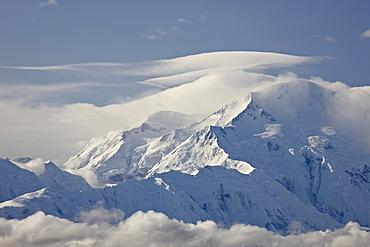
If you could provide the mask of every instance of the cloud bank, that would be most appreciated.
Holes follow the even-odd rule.
[[[283,247],[298,246],[305,247],[320,246],[337,247],[352,246],[363,247],[368,246],[370,239],[369,229],[361,227],[356,223],[350,222],[343,228],[332,231],[331,230],[301,233],[297,232],[285,237],[256,226],[237,224],[228,229],[220,227],[213,221],[198,222],[194,224],[190,224],[174,219],[170,219],[163,214],[150,211],[145,213],[139,211],[127,219],[114,224],[104,221],[90,221],[77,223],[39,212],[22,220],[6,220],[0,217],[0,238],[2,246],[85,246],[154,246],[178,246],[189,247],[210,246],[235,247],[246,246]],[[117,212],[100,209],[91,214],[95,216],[100,215],[115,217]],[[292,226],[295,230],[299,230],[296,226]]]

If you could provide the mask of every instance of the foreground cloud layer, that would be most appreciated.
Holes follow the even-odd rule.
[[[115,210],[96,209],[92,211],[83,213],[82,222],[78,223],[52,216],[39,212],[23,220],[6,220],[0,217],[0,246],[85,246],[158,246],[183,246],[191,247],[210,246],[215,247],[220,246],[224,247],[257,246],[281,246],[288,247],[292,246],[311,247],[315,246],[344,247],[354,246],[361,247],[367,246],[370,241],[370,233],[368,228],[361,227],[356,223],[350,222],[343,228],[332,231],[331,230],[301,233],[299,226],[292,226],[293,234],[286,236],[282,236],[259,227],[241,224],[237,224],[228,229],[221,227],[212,221],[199,222],[195,224],[188,224],[174,219],[170,219],[163,214],[151,211],[145,212],[138,212],[127,219],[119,221],[115,224],[111,224],[102,219],[121,219],[122,213]]]

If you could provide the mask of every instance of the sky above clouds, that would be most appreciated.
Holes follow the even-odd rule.
[[[129,63],[170,58],[206,52],[238,50],[247,51],[269,51],[300,56],[330,56],[337,59],[313,67],[311,72],[330,81],[339,80],[351,85],[369,85],[370,72],[368,68],[370,61],[370,2],[366,0],[353,1],[343,0],[334,0],[322,1],[316,0],[292,1],[288,0],[278,1],[269,0],[257,1],[250,0],[244,1],[234,0],[230,1],[214,0],[194,1],[146,0],[105,2],[107,1],[39,0],[26,1],[20,0],[6,0],[0,2],[0,66],[41,66],[97,62],[106,62]]]
[[[255,82],[262,84],[276,79],[261,75],[252,76],[238,70],[275,75],[293,70],[299,77],[308,78],[318,76],[329,82],[341,81],[351,86],[370,86],[370,1],[363,0],[357,1],[336,0],[320,1],[316,0],[292,1],[288,0],[238,1],[206,0],[202,1],[138,0],[134,1],[46,0],[0,0],[0,112],[1,116],[0,143],[0,156],[13,158],[21,156],[41,157],[50,159],[59,164],[76,152],[90,139],[115,129],[121,129],[137,124],[151,114],[158,110],[180,110],[186,113],[209,113],[232,100],[236,100],[256,86]],[[220,51],[242,51],[238,53],[211,53]],[[281,53],[245,53],[243,51],[255,51]],[[245,84],[244,79],[251,78],[253,86]],[[201,103],[200,98],[207,99],[208,104]],[[197,104],[184,104],[189,101]],[[175,97],[184,97],[182,101]]]

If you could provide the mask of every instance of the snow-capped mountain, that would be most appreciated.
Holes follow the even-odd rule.
[[[141,126],[125,131],[111,131],[106,136],[99,138],[95,138],[82,150],[62,165],[62,168],[83,175],[91,185],[98,187],[107,183],[115,183],[124,181],[131,178],[140,178],[146,176],[148,170],[156,163],[161,160],[162,156],[170,151],[187,136],[186,131],[176,129],[191,124],[201,117],[197,115],[193,116],[172,112],[158,112],[147,119]],[[170,137],[165,136],[171,132],[174,135]],[[173,141],[164,141],[168,138]]]
[[[94,208],[98,203],[104,207],[121,209],[128,216],[139,210],[145,211],[152,210],[164,213],[170,217],[189,222],[209,219],[229,226],[236,222],[258,225],[274,231],[285,232],[293,222],[300,222],[305,229],[323,229],[340,227],[349,221],[355,221],[364,226],[370,226],[370,217],[367,210],[370,206],[370,150],[366,143],[357,139],[360,134],[365,141],[369,137],[370,119],[366,117],[370,110],[365,106],[353,114],[343,114],[343,106],[350,105],[351,98],[312,80],[293,79],[251,93],[239,101],[231,103],[201,121],[199,117],[172,112],[160,112],[150,117],[141,126],[125,131],[112,131],[103,137],[94,139],[82,150],[61,166],[64,172],[50,162],[46,163],[43,170],[35,173],[23,169],[29,160],[24,160],[22,166],[19,161],[1,160],[3,181],[0,208],[0,216],[8,218],[23,218],[40,210],[61,217],[78,220],[79,212]],[[19,179],[8,179],[12,173],[22,174]],[[80,176],[84,177],[94,188],[90,187]],[[25,186],[24,179],[31,182],[29,186]]]

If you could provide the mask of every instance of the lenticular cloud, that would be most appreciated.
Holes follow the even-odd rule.
[[[370,241],[369,229],[360,227],[358,223],[350,222],[343,228],[332,231],[330,230],[294,234],[283,236],[256,226],[237,224],[228,229],[222,228],[212,221],[199,222],[195,224],[186,223],[174,219],[170,219],[162,213],[150,212],[138,212],[126,219],[112,225],[106,222],[91,221],[78,223],[39,212],[22,220],[6,220],[0,217],[0,246],[7,246],[190,246],[221,246],[225,247],[256,246],[282,246],[286,247],[293,246],[330,246],[334,247],[347,246],[367,246]],[[94,214],[108,214],[117,215],[116,211],[112,212],[102,209],[94,209]]]

